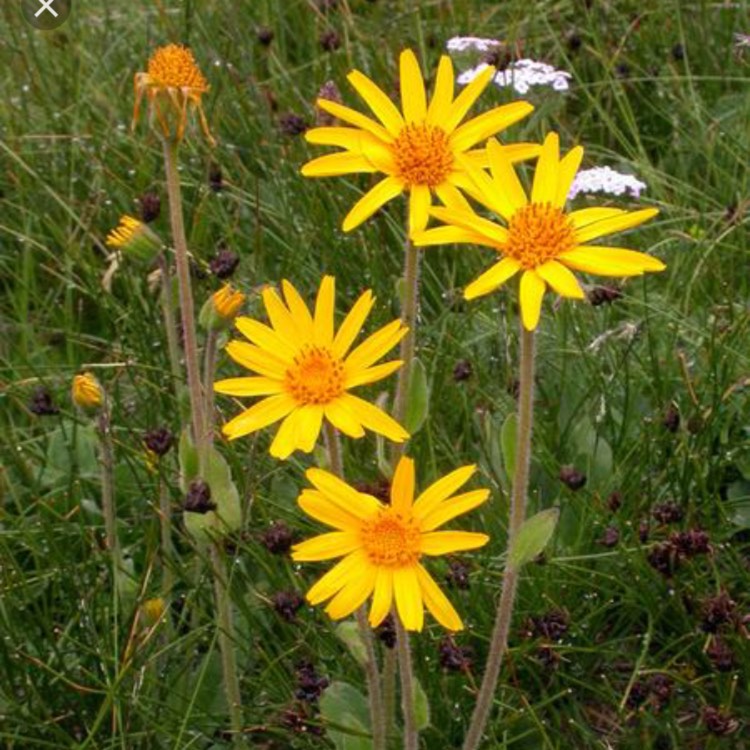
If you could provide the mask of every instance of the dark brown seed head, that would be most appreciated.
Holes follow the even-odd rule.
[[[609,526],[605,528],[603,535],[598,539],[598,544],[608,548],[614,547],[618,544],[620,537],[620,533],[617,527],[613,526]]]
[[[706,654],[712,663],[715,669],[720,672],[727,672],[732,670],[735,665],[735,656],[733,651],[726,641],[716,636],[706,650]]]
[[[280,131],[284,135],[292,137],[303,134],[309,128],[304,118],[297,114],[293,113],[285,113],[279,117],[278,123]]]
[[[465,672],[471,669],[473,661],[473,652],[471,648],[457,645],[452,636],[444,636],[439,643],[439,659],[441,667],[446,671],[453,672]]]
[[[197,479],[190,483],[183,507],[186,512],[190,512],[203,514],[216,509],[216,505],[211,499],[211,493],[210,486],[203,480]]]
[[[689,558],[701,554],[708,554],[711,550],[710,539],[707,533],[700,529],[691,529],[683,532],[675,532],[670,535],[669,541],[677,551],[681,555]]]
[[[266,47],[270,45],[274,38],[274,34],[273,30],[267,27],[261,27],[257,30],[256,37],[258,41],[261,45]]]
[[[702,720],[708,731],[717,736],[724,736],[734,733],[739,727],[739,722],[727,712],[723,711],[717,707],[707,706],[703,709],[702,716]]]
[[[568,488],[574,491],[579,490],[585,486],[587,479],[586,475],[579,471],[574,466],[565,466],[560,469],[559,478]]]
[[[684,511],[680,505],[672,501],[666,501],[655,505],[651,512],[653,517],[661,524],[668,524],[680,522],[684,516]]]
[[[613,513],[617,512],[622,505],[623,499],[622,494],[618,491],[613,491],[609,496],[607,500],[607,506],[609,510]]]
[[[447,584],[451,587],[462,590],[468,590],[470,586],[470,581],[469,576],[471,568],[467,562],[454,558],[449,560],[449,570],[445,578]]]
[[[668,543],[662,543],[656,545],[648,552],[647,559],[651,566],[665,577],[671,577],[678,564],[678,556],[676,551],[672,545]]]
[[[146,432],[143,441],[147,449],[159,457],[163,457],[172,447],[174,443],[174,435],[167,427],[163,427],[154,428]]]
[[[274,610],[286,621],[290,623],[295,622],[297,613],[304,603],[304,599],[296,592],[279,591],[272,595],[271,600]]]
[[[274,521],[271,526],[260,535],[260,542],[270,553],[278,555],[284,555],[288,553],[294,541],[294,534],[288,526],[282,521]]]
[[[724,625],[734,621],[736,614],[736,603],[725,590],[718,594],[705,600],[702,605],[702,620],[701,627],[706,632],[715,633]]]
[[[211,163],[209,168],[208,181],[211,190],[215,192],[221,192],[224,186],[223,181],[223,174],[221,166],[216,163]]]
[[[323,676],[318,675],[313,664],[307,660],[299,662],[296,666],[296,677],[297,689],[294,696],[299,700],[312,703],[316,703],[325,689],[329,686],[330,682],[328,678]]]
[[[665,413],[662,422],[663,427],[668,431],[672,433],[676,433],[680,425],[680,415],[677,406],[674,404],[670,404]]]
[[[463,359],[456,362],[453,369],[453,378],[455,382],[463,382],[471,378],[473,373],[473,369],[470,361]]]
[[[61,410],[55,404],[49,391],[44,386],[39,386],[34,391],[31,397],[28,407],[31,412],[38,416],[50,416],[58,414]]]
[[[218,278],[224,280],[232,277],[238,267],[240,259],[239,255],[230,250],[225,246],[220,246],[216,254],[209,263],[209,267],[212,273]]]
[[[396,644],[396,635],[395,624],[392,615],[388,615],[375,630],[376,635],[386,648],[393,649]]]
[[[327,52],[332,52],[339,49],[341,45],[341,40],[339,35],[334,29],[330,29],[320,34],[319,43],[322,49]]]
[[[621,290],[615,287],[607,286],[595,286],[588,291],[587,296],[588,300],[592,306],[600,306],[606,304],[610,304],[622,297],[622,293]]]
[[[150,191],[143,194],[139,199],[141,219],[144,223],[151,223],[159,218],[161,210],[161,200],[159,195],[155,192]]]

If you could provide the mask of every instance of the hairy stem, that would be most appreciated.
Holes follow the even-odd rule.
[[[508,556],[510,560],[521,527],[525,519],[533,423],[535,344],[534,331],[528,331],[521,326],[521,350],[516,463],[511,499],[508,535]],[[512,617],[519,572],[515,566],[508,564],[505,569],[490,645],[487,664],[468,731],[463,746],[463,750],[477,750],[489,718],[506,647]]]
[[[416,722],[414,700],[414,679],[410,645],[408,634],[405,629],[398,614],[394,612],[394,618],[397,637],[397,648],[401,690],[401,701],[404,726],[404,750],[418,750],[419,737]]]
[[[206,426],[206,439],[209,443],[213,441],[214,403],[214,394],[213,383],[215,375],[217,351],[217,338],[216,331],[210,327],[206,336],[204,365],[204,376],[203,381],[205,388],[205,413],[207,421]]]
[[[170,363],[170,369],[172,377],[176,386],[181,382],[181,372],[179,344],[172,293],[172,278],[169,266],[169,262],[164,253],[160,253],[158,260],[159,268],[161,272],[161,302]]]

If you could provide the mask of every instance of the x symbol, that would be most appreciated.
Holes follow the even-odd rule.
[[[59,15],[51,6],[54,0],[39,0],[41,6],[39,10],[35,13],[35,17],[39,17],[45,10],[50,12],[54,17],[58,17]]]

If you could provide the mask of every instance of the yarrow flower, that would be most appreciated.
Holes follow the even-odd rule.
[[[646,189],[647,185],[632,175],[621,173],[607,166],[578,171],[573,181],[567,199],[572,200],[580,193],[602,193],[620,196],[624,194],[639,199],[641,191]]]
[[[334,310],[335,282],[333,277],[325,276],[320,286],[313,315],[294,287],[286,279],[281,283],[285,302],[269,286],[261,293],[272,327],[246,317],[238,317],[235,322],[237,328],[251,343],[233,340],[225,348],[231,359],[260,375],[222,380],[214,384],[215,392],[235,396],[267,396],[223,426],[223,434],[233,440],[283,419],[270,448],[271,455],[284,460],[296,450],[311,453],[318,438],[324,418],[344,434],[354,438],[363,437],[366,427],[398,443],[408,439],[408,433],[391,417],[375,406],[349,392],[352,388],[381,380],[394,372],[402,365],[401,361],[374,364],[398,343],[407,330],[398,320],[389,323],[350,352],[351,347],[376,299],[369,290],[362,294],[344,320],[338,331],[334,335]]]
[[[152,122],[156,120],[164,137],[179,142],[183,139],[189,109],[193,109],[197,111],[202,129],[207,140],[213,145],[214,140],[208,127],[201,101],[203,94],[208,92],[209,86],[198,66],[191,50],[181,45],[170,44],[157,49],[148,61],[147,72],[137,72],[134,79],[135,99],[133,119],[133,128],[138,120],[141,100],[145,94],[150,105],[150,114]]]
[[[378,86],[356,69],[349,73],[348,80],[376,116],[379,122],[336,102],[322,98],[317,99],[317,107],[347,123],[349,127],[321,127],[307,131],[304,138],[311,143],[341,147],[346,150],[314,159],[302,167],[302,174],[311,178],[356,173],[384,173],[386,177],[369,190],[348,213],[343,222],[343,231],[350,231],[363,222],[390,200],[404,192],[409,193],[409,227],[412,232],[426,227],[433,191],[447,205],[466,206],[466,201],[458,190],[467,186],[468,179],[459,159],[462,155],[474,160],[477,165],[487,164],[484,149],[470,150],[476,145],[528,115],[534,107],[523,101],[497,107],[460,125],[469,109],[489,83],[494,69],[488,68],[454,99],[454,70],[449,56],[441,56],[432,100],[427,104],[424,82],[416,57],[411,50],[404,50],[400,57],[401,112]],[[530,158],[538,153],[538,145],[521,143],[507,147],[515,160]]]
[[[532,86],[546,86],[558,91],[565,91],[569,89],[569,82],[572,77],[570,73],[556,69],[549,64],[529,59],[521,59],[512,63],[505,69],[497,72],[493,77],[493,82],[501,88],[511,86],[520,94],[526,94]],[[462,85],[468,84],[484,73],[488,66],[485,62],[460,74],[457,79],[458,83]]]
[[[129,215],[123,215],[120,220],[119,225],[109,233],[106,239],[106,244],[110,247],[120,250],[141,260],[148,262],[153,260],[161,247],[160,238],[144,223]]]
[[[630,212],[616,208],[605,207],[587,208],[567,213],[563,210],[575,175],[583,156],[583,148],[577,146],[560,159],[558,134],[550,133],[546,138],[537,164],[530,199],[526,194],[510,161],[505,157],[499,144],[491,140],[487,145],[492,177],[481,170],[469,167],[478,200],[507,223],[503,226],[480,216],[471,210],[464,211],[453,208],[433,208],[431,214],[448,225],[423,232],[414,237],[416,246],[449,243],[470,243],[492,247],[502,256],[501,260],[471,283],[465,290],[465,298],[472,299],[493,291],[517,273],[521,272],[520,303],[523,324],[528,331],[538,326],[543,296],[548,285],[561,296],[580,299],[585,296],[572,270],[617,277],[634,276],[665,269],[665,265],[657,259],[640,252],[616,247],[585,245],[589,241],[610,233],[632,228],[655,216],[658,209],[650,208]]]
[[[74,376],[71,389],[71,397],[75,405],[82,409],[89,411],[94,411],[102,407],[104,400],[104,392],[99,382],[91,372],[85,372]]]
[[[422,630],[425,605],[439,623],[450,630],[461,630],[464,623],[420,561],[425,556],[438,556],[481,547],[490,539],[486,534],[461,531],[436,531],[440,526],[484,503],[490,490],[482,489],[454,495],[474,474],[476,467],[471,465],[457,469],[434,483],[420,494],[414,502],[415,472],[413,459],[402,457],[396,469],[390,492],[390,504],[382,503],[371,495],[359,492],[334,475],[316,468],[307,470],[306,476],[316,489],[305,489],[297,500],[301,509],[310,516],[336,530],[294,545],[292,556],[298,563],[344,558],[318,580],[307,593],[306,598],[313,605],[330,600],[325,611],[334,619],[341,619],[355,611],[372,595],[369,622],[374,628],[384,621],[391,610],[394,600],[399,617],[407,630]]]
[[[464,37],[454,37],[448,40],[446,44],[446,49],[451,52],[463,52],[468,50],[472,50],[484,53],[493,51],[502,46],[503,42],[493,39],[468,36]]]

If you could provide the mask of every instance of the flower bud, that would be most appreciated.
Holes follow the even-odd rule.
[[[246,300],[246,295],[239,291],[232,288],[231,284],[226,284],[211,296],[204,305],[200,314],[200,322],[204,329],[208,330],[219,331],[229,328],[237,316]]]
[[[132,216],[126,215],[121,217],[119,225],[108,234],[106,241],[107,245],[122,251],[126,255],[148,264],[153,262],[161,249],[162,243],[158,235],[145,224]]]
[[[89,411],[95,411],[101,408],[104,402],[104,392],[98,380],[89,372],[85,372],[74,376],[71,391],[71,396],[75,405],[82,409]]]

